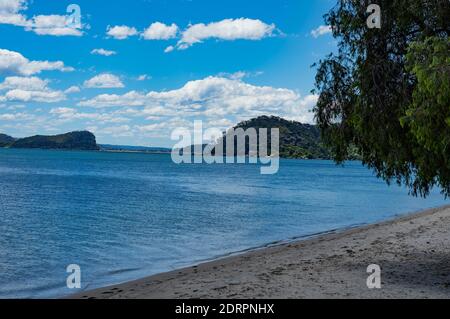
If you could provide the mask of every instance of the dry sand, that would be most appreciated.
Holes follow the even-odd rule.
[[[158,275],[119,285],[82,293],[72,297],[79,298],[148,298],[152,299],[179,298],[252,298],[433,298],[450,298],[450,207],[444,207],[377,224],[325,235],[310,239],[258,250],[180,270]],[[371,264],[378,264],[382,269],[382,288],[371,290],[367,288],[367,267]]]

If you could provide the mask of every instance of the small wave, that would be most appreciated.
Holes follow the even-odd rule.
[[[116,275],[125,273],[130,272],[138,271],[142,269],[140,268],[127,268],[123,269],[113,270],[105,273],[105,275]]]

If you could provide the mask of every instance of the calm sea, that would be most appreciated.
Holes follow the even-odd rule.
[[[347,163],[344,168],[327,161],[307,161],[283,160],[278,175],[260,175],[259,165],[174,165],[168,155],[0,149],[0,297],[57,297],[77,292],[66,288],[66,266],[77,263],[81,268],[82,286],[86,289],[117,283],[194,264],[199,262],[275,242],[337,229],[384,220],[398,215],[447,204],[437,191],[426,200],[409,197],[407,190],[394,185],[389,187],[358,162]]]

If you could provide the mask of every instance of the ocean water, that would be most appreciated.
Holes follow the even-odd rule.
[[[342,167],[328,161],[308,161],[282,160],[279,173],[275,175],[261,175],[258,165],[174,165],[169,155],[0,149],[0,298],[24,297],[28,298],[59,297],[77,292],[66,288],[66,266],[77,263],[81,268],[82,288],[88,290],[186,266],[210,259],[280,241],[383,220],[407,213],[448,204],[436,190],[427,200],[410,197],[406,189],[394,185],[389,187],[358,162],[351,162]]]

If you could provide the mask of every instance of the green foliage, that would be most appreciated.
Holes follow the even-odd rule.
[[[59,149],[82,150],[99,150],[96,140],[95,136],[89,132],[84,131],[82,132],[73,132],[60,135],[50,136],[40,136],[40,135],[16,140],[8,147],[15,148],[29,148],[52,149]]]
[[[412,102],[406,112],[406,116],[401,119],[403,126],[409,128],[420,145],[437,156],[448,155],[448,149],[450,142],[450,48],[450,41],[434,37],[419,42],[415,42],[410,45],[407,57],[407,70],[413,73],[417,79],[417,85],[413,95]],[[445,158],[447,163],[449,158]]]
[[[260,128],[267,128],[269,133],[271,128],[280,128],[280,157],[284,158],[303,159],[331,159],[331,152],[322,144],[319,130],[316,126],[299,123],[300,122],[290,121],[277,117],[262,116],[257,118],[244,122],[238,124],[235,128],[241,128],[245,130],[251,128],[255,128],[258,133]]]
[[[365,164],[374,169],[378,175],[389,183],[393,180],[410,188],[412,194],[426,196],[434,185],[439,185],[445,195],[450,195],[449,130],[450,117],[449,90],[449,23],[450,5],[448,0],[377,0],[382,10],[382,29],[368,29],[366,22],[368,15],[365,10],[372,1],[364,0],[341,0],[324,18],[332,28],[334,37],[338,40],[338,53],[330,55],[318,64],[315,92],[319,94],[319,100],[315,110],[316,118],[326,144],[330,146],[335,160],[341,162],[348,158],[352,144],[356,147]]]
[[[4,134],[0,134],[0,147],[5,147],[10,146],[13,142],[14,144],[15,139],[12,137]]]

